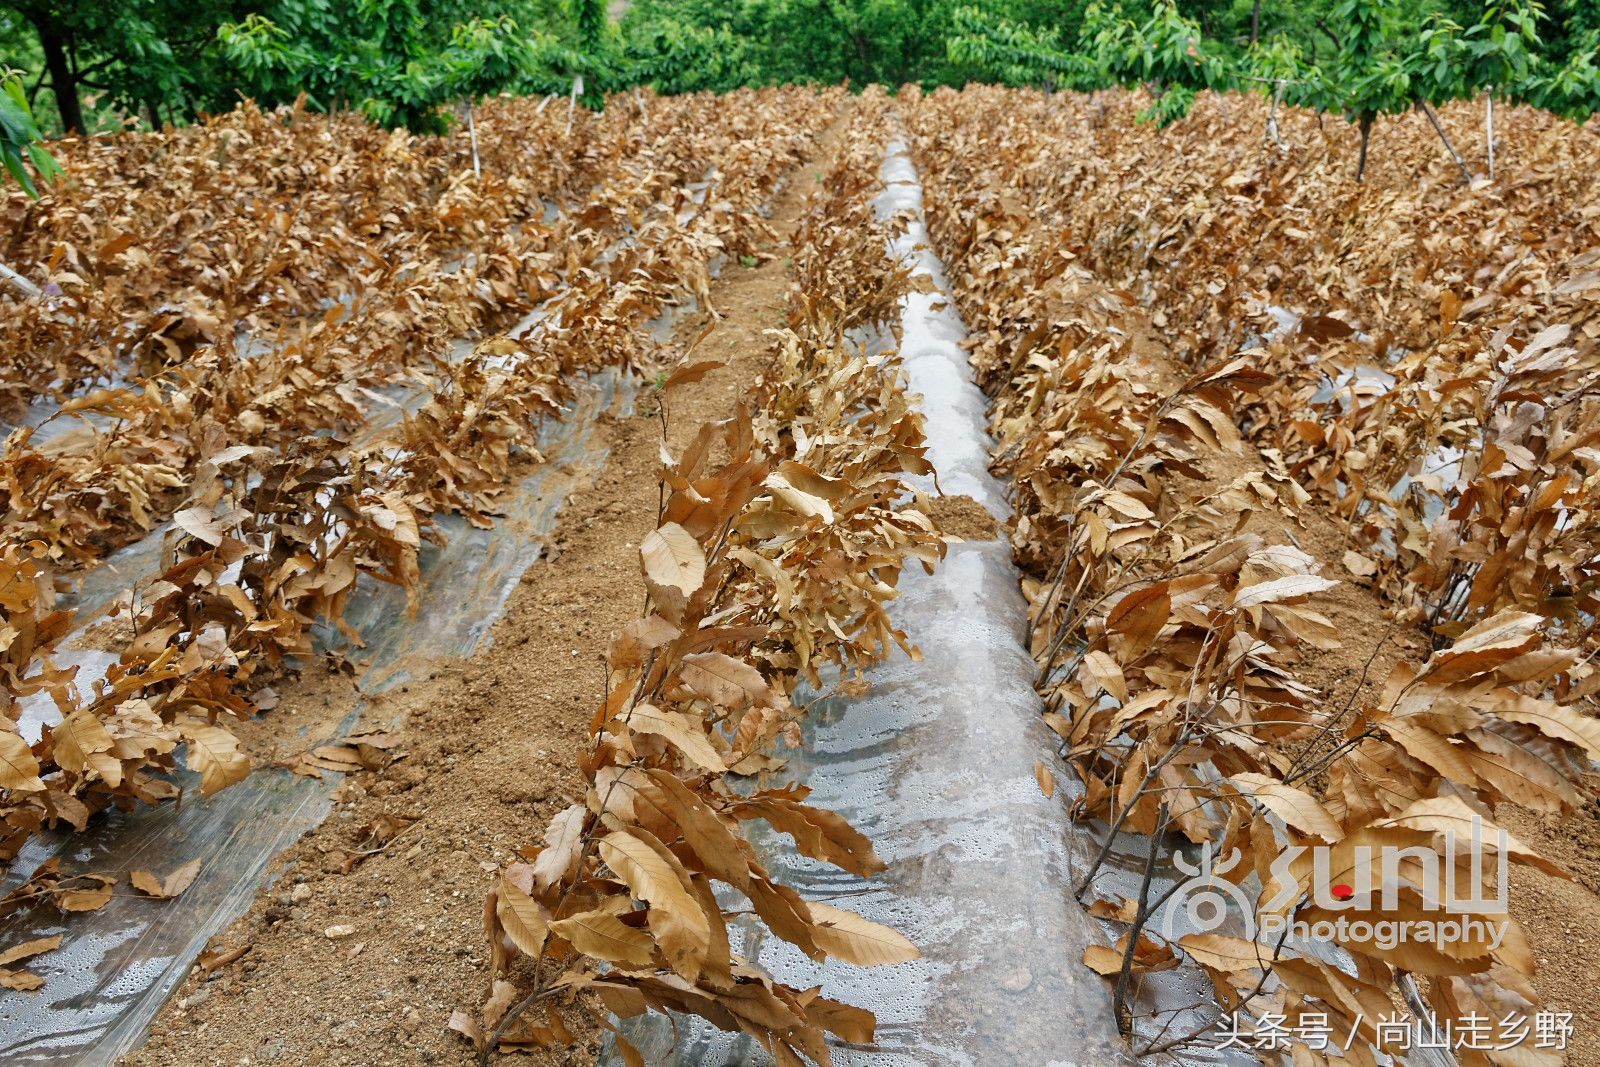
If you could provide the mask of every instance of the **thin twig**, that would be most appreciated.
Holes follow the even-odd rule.
[[[1138,910],[1126,935],[1128,939],[1113,999],[1114,1014],[1120,1031],[1125,1036],[1130,1034],[1132,1025],[1127,1006],[1127,994],[1139,942],[1143,929],[1153,910],[1149,905],[1149,895],[1160,850],[1160,844],[1169,820],[1169,811],[1164,801],[1159,807],[1155,829],[1152,834],[1140,888]]]
[[[1470,184],[1472,180],[1472,175],[1467,165],[1455,147],[1430,104],[1425,100],[1417,100],[1417,107],[1425,114],[1447,149],[1451,157],[1461,171],[1465,182]]]

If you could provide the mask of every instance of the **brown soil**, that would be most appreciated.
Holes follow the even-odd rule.
[[[1591,799],[1581,811],[1562,815],[1543,815],[1505,804],[1496,809],[1497,820],[1524,844],[1573,873],[1571,882],[1514,864],[1510,869],[1510,910],[1527,931],[1538,965],[1534,983],[1548,1010],[1572,1011],[1573,1038],[1567,1051],[1569,1067],[1600,1067],[1600,1007],[1596,1000],[1596,985],[1600,978],[1600,848],[1600,807]],[[1590,776],[1591,788],[1600,789],[1600,778]]]
[[[483,901],[494,871],[522,845],[537,842],[549,817],[583,794],[575,757],[587,748],[587,720],[603,692],[602,657],[611,636],[637,615],[644,599],[636,546],[652,526],[657,506],[656,462],[661,431],[656,402],[646,389],[633,416],[602,420],[596,442],[610,457],[590,488],[569,496],[548,555],[528,571],[486,649],[469,661],[441,660],[373,707],[362,727],[386,727],[398,716],[401,759],[381,772],[350,777],[340,786],[335,812],[280,859],[283,878],[210,945],[213,950],[252,946],[246,956],[208,976],[193,972],[157,1017],[147,1046],[123,1060],[132,1067],[187,1067],[196,1063],[467,1064],[475,1060],[468,1042],[445,1027],[452,1008],[478,1006],[488,983],[482,920]],[[730,416],[766,357],[764,331],[780,320],[789,284],[785,240],[815,179],[805,162],[776,203],[772,222],[781,239],[757,268],[730,265],[712,287],[713,303],[723,316],[691,357],[723,360],[728,366],[672,393],[668,439],[677,451],[703,421]],[[350,681],[322,670],[285,688],[268,732],[250,731],[258,747],[290,726],[309,725],[312,737],[351,703]],[[334,864],[370,824],[386,814],[419,820],[388,847],[343,875]],[[522,1062],[593,1064],[599,1033],[591,1027],[570,1049],[555,1050]],[[681,323],[680,338],[703,331],[705,315]],[[348,937],[329,938],[324,931],[343,924],[356,928]]]
[[[962,495],[944,495],[931,499],[931,518],[936,526],[942,533],[967,541],[992,540],[999,536],[998,523],[985,507],[973,498]]]

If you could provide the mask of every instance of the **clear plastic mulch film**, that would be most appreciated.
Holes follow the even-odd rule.
[[[83,834],[44,834],[29,843],[15,860],[0,893],[27,879],[44,861],[59,855],[66,870],[125,875],[135,869],[171,870],[195,858],[205,861],[195,882],[174,902],[119,895],[100,910],[62,919],[34,908],[0,920],[0,946],[63,933],[63,947],[29,964],[47,983],[35,993],[0,996],[0,1064],[110,1064],[140,1043],[152,1019],[209,939],[246,911],[278,855],[328,814],[338,774],[321,780],[260,767],[243,782],[202,800],[197,777],[180,771],[179,784],[188,787],[183,804],[108,813]],[[447,542],[422,549],[422,610],[408,619],[403,589],[363,578],[346,617],[367,643],[359,653],[362,691],[373,694],[408,680],[411,666],[443,656],[468,656],[480,647],[526,569],[538,558],[562,503],[575,488],[589,483],[606,459],[591,438],[600,415],[631,410],[633,381],[609,370],[577,383],[577,397],[567,417],[543,424],[538,447],[546,459],[504,499],[504,515],[489,529],[474,528],[453,515],[438,521]],[[160,528],[86,576],[76,601],[83,618],[152,568],[165,530]],[[83,651],[57,657],[62,664],[80,663],[79,685],[90,685],[114,658],[103,652]],[[25,710],[24,733],[36,738],[55,710],[45,701]],[[350,707],[338,732],[349,732],[368,705]],[[307,749],[324,738],[306,736],[295,741]],[[324,645],[338,645],[338,638],[323,632]],[[402,409],[412,398],[395,398]]]
[[[1087,850],[1067,822],[1061,799],[1043,796],[1034,773],[1035,759],[1053,749],[1025,642],[1026,607],[1007,543],[998,541],[955,543],[934,576],[908,567],[890,613],[924,653],[920,662],[898,657],[870,671],[872,689],[861,699],[835,698],[812,706],[802,748],[780,752],[788,761],[778,778],[802,781],[814,789],[808,801],[837,811],[872,840],[888,870],[867,880],[799,856],[772,832],[754,839],[763,863],[809,899],[827,900],[898,929],[921,949],[920,960],[865,969],[832,961],[815,963],[747,917],[734,926],[734,947],[790,985],[812,987],[875,1012],[879,1022],[873,1046],[835,1046],[834,1062],[853,1065],[1045,1065],[1103,1067],[1130,1061],[1115,1025],[1107,983],[1078,962],[1086,946],[1108,940],[1070,895],[1073,865]],[[999,519],[1010,513],[1002,486],[987,472],[986,400],[972,382],[961,340],[966,336],[921,223],[921,188],[902,144],[889,147],[876,208],[880,220],[909,212],[908,223],[888,250],[933,278],[937,292],[910,294],[903,303],[901,352],[912,391],[921,395],[929,450],[943,492],[973,497]],[[623,1031],[652,1065],[719,1067],[772,1061],[752,1038],[723,1032],[700,1019],[651,1015],[621,1022]],[[602,1060],[609,1067],[623,1063],[612,1047]]]

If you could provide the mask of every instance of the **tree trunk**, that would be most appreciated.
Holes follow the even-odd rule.
[[[475,124],[475,102],[469,99],[467,107],[467,113],[473,170],[475,179],[481,180],[481,171],[478,139]]]
[[[1451,141],[1431,106],[1424,100],[1418,100],[1417,105],[1425,114],[1447,149],[1451,157],[1460,169],[1466,182],[1470,184],[1473,178],[1469,169]]]
[[[55,25],[47,23],[36,23],[46,65],[63,124],[68,131],[83,135],[88,134],[77,92],[77,82],[71,71],[66,50],[66,42]]]
[[[1367,161],[1370,136],[1375,116],[1368,114],[1362,114],[1357,121],[1361,138],[1357,172],[1355,181],[1359,184],[1364,182],[1364,172]]]
[[[1261,7],[1262,9],[1262,0],[1254,0],[1251,19],[1251,30],[1249,42],[1252,47],[1258,42],[1259,38]]]

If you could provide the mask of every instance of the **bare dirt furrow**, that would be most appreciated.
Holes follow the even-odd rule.
[[[589,488],[569,498],[545,558],[529,569],[485,651],[468,661],[441,660],[377,704],[364,727],[399,719],[401,759],[381,772],[346,779],[334,815],[282,857],[284,876],[212,945],[213,951],[250,947],[240,959],[209,974],[192,973],[158,1017],[147,1046],[123,1061],[138,1066],[257,1063],[404,1064],[473,1062],[468,1042],[444,1028],[452,1008],[479,1003],[487,985],[482,906],[492,872],[537,835],[550,816],[581,795],[582,781],[574,766],[594,703],[603,690],[603,653],[612,635],[636,616],[645,594],[638,568],[638,542],[656,524],[656,468],[662,423],[656,395],[642,388],[633,416],[603,420],[595,439],[609,457]],[[730,261],[710,291],[720,318],[694,350],[694,358],[722,360],[727,366],[672,393],[667,439],[676,450],[703,421],[731,415],[765,357],[763,331],[781,322],[789,281],[788,240],[805,195],[819,178],[808,161],[791,175],[774,207],[775,242],[753,268]],[[280,714],[310,717],[348,695],[348,681],[307,677],[286,693]],[[337,868],[370,827],[387,817],[417,820],[385,848],[344,875]],[[532,1058],[535,1063],[593,1063],[599,1034],[590,1032],[565,1051]],[[679,322],[678,337],[688,343],[713,323],[703,310]]]

